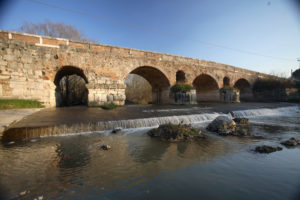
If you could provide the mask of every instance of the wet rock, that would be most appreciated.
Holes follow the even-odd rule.
[[[18,194],[21,196],[27,195],[26,194],[30,193],[30,192],[26,190],[21,192]]]
[[[245,118],[234,118],[233,121],[237,123],[235,124],[242,125],[249,125],[250,123],[249,124],[249,119]]]
[[[112,132],[113,133],[118,133],[123,129],[121,127],[117,127],[113,129]]]
[[[235,121],[237,125],[235,135],[240,136],[250,136],[251,134],[250,124],[249,119],[245,118],[234,118],[233,120]]]
[[[233,134],[236,130],[236,124],[233,120],[226,116],[219,116],[215,119],[208,125],[207,130],[214,132],[216,132],[220,135],[228,135]]]
[[[282,147],[275,147],[264,145],[262,146],[257,146],[254,151],[256,152],[263,153],[269,153],[277,151],[281,151],[282,149]]]
[[[107,150],[111,149],[111,146],[109,145],[102,145],[100,148],[103,150]]]
[[[204,137],[200,130],[198,130],[194,128],[189,125],[185,125],[181,124],[177,125],[173,124],[169,123],[171,124],[165,124],[161,125],[157,128],[149,131],[146,133],[151,137],[160,138],[161,140],[173,142],[182,141],[189,141],[201,138],[205,138]]]
[[[39,197],[33,199],[36,200],[43,200],[43,196],[39,196]]]
[[[281,142],[282,145],[289,146],[296,146],[300,144],[300,140],[296,140],[296,139],[292,137],[293,138],[291,138],[288,140]]]

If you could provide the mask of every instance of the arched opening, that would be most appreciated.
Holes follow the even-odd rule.
[[[129,74],[125,80],[126,88],[125,92],[126,98],[125,104],[147,104],[150,102],[152,102],[152,88],[149,82],[141,76],[140,76],[136,74]]]
[[[228,77],[224,77],[223,80],[223,87],[231,85],[230,84],[230,79]]]
[[[176,83],[185,83],[186,81],[185,73],[181,70],[180,70],[176,72]]]
[[[159,70],[153,67],[146,66],[142,66],[137,68],[130,72],[130,73],[125,81],[126,85],[128,85],[128,78],[129,76],[129,79],[132,74],[140,76],[139,78],[141,81],[141,77],[146,80],[142,81],[145,85],[149,84],[151,87],[151,99],[150,103],[157,104],[169,103],[169,91],[170,85],[169,81],[165,75]],[[126,94],[131,93],[137,93],[140,91],[128,91],[134,89],[134,87],[127,87],[125,92]],[[126,97],[126,100],[131,100]],[[138,95],[140,94],[135,94]]]
[[[219,88],[217,83],[215,79],[210,76],[206,74],[201,74],[193,81],[193,85],[195,89],[196,87],[197,102],[214,101],[219,101]]]
[[[242,78],[237,81],[236,82],[234,85],[235,88],[239,89],[240,93],[240,100],[243,101],[250,101],[252,98],[253,97],[250,83],[245,79]]]
[[[59,107],[66,106],[87,105],[88,101],[88,90],[85,84],[89,82],[88,81],[82,70],[79,68],[71,66],[64,66],[57,72],[54,80],[54,84],[56,85],[55,93],[56,101],[56,106]]]

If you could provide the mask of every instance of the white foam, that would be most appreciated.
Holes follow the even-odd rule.
[[[275,108],[271,109],[269,108],[253,109],[237,111],[232,111],[233,115],[233,117],[246,118],[251,118],[261,116],[276,116],[293,115],[300,114],[300,110],[298,106],[291,106],[287,107]]]

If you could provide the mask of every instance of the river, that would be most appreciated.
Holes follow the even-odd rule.
[[[46,137],[15,142],[1,142],[0,147],[0,191],[2,199],[33,199],[39,197],[45,199],[266,199],[281,200],[300,199],[300,147],[287,148],[280,145],[281,141],[293,137],[300,139],[300,111],[297,105],[285,107],[259,108],[247,110],[238,110],[231,113],[237,117],[246,117],[250,119],[252,135],[260,137],[237,137],[231,136],[223,137],[207,131],[205,129],[209,122],[219,115],[228,114],[220,112],[206,113],[202,111],[198,115],[195,110],[190,116],[187,112],[189,108],[180,107],[180,109],[165,107],[155,107],[144,111],[152,113],[175,112],[176,116],[165,116],[160,119],[150,118],[135,120],[134,128],[123,129],[120,133],[112,134],[106,130],[71,135]],[[169,143],[150,138],[146,133],[161,121],[165,122],[169,121],[173,122],[190,123],[209,137],[197,142],[189,142]],[[255,153],[252,149],[261,144],[284,147],[282,151],[266,154]],[[106,151],[99,149],[102,144],[109,144],[113,149]],[[114,121],[115,125],[122,125],[131,123]]]

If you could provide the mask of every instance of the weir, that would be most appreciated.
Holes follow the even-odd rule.
[[[113,120],[87,122],[81,122],[65,124],[56,124],[49,126],[28,126],[22,127],[17,124],[4,132],[3,141],[10,141],[28,139],[40,137],[55,136],[89,132],[97,132],[102,131],[109,132],[116,128],[126,129],[137,128],[143,128],[156,127],[162,124],[166,124],[170,123],[177,124],[183,124],[206,123],[214,120],[217,116],[224,115],[228,116],[232,118],[237,117],[244,117],[249,118],[268,115],[272,116],[276,115],[281,116],[298,113],[300,113],[299,106],[286,104],[285,107],[274,107],[279,105],[273,105],[273,108],[262,108],[246,109],[242,107],[236,107],[237,110],[229,112],[230,108],[225,109],[221,106],[219,109],[211,110],[208,108],[202,110],[195,107],[189,107],[180,109],[166,108],[168,109],[159,108],[154,110],[150,108],[144,110],[144,116],[153,116],[158,115],[158,117],[137,118],[133,119]],[[195,112],[199,114],[186,114]],[[168,116],[160,116],[162,115],[170,115]]]

